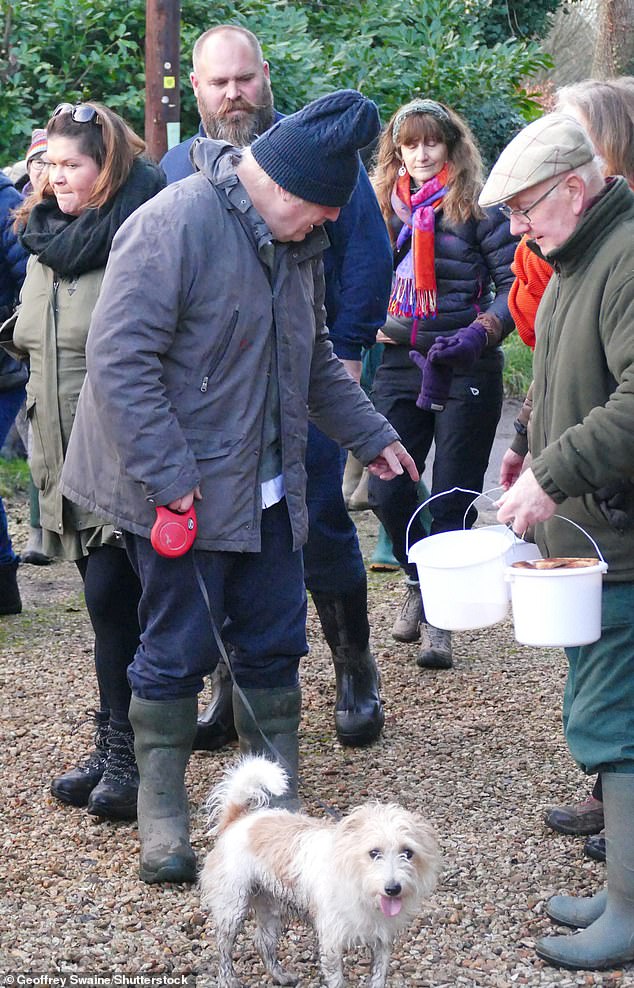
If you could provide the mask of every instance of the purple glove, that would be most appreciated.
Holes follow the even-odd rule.
[[[440,363],[459,371],[467,371],[481,355],[487,344],[487,335],[486,330],[482,324],[476,321],[448,336],[438,336],[428,352],[427,356],[428,362],[437,367]]]
[[[409,354],[410,358],[422,372],[422,383],[420,392],[416,402],[418,408],[435,412],[440,412],[444,410],[453,377],[453,368],[439,364],[433,365],[419,351],[411,350]]]

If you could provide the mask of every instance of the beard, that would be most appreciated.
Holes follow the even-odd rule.
[[[207,137],[218,140],[223,140],[237,147],[247,146],[258,136],[268,130],[274,120],[273,96],[269,80],[263,76],[260,101],[256,104],[243,97],[233,100],[225,99],[216,112],[209,110],[199,98],[198,103],[199,112]],[[234,115],[234,111],[240,111],[238,115]]]

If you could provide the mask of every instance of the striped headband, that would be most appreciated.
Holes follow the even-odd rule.
[[[392,137],[394,144],[398,146],[398,137],[401,126],[406,118],[415,114],[427,114],[439,121],[448,139],[448,143],[453,144],[459,138],[459,133],[446,110],[434,100],[421,98],[413,101],[401,109],[396,115],[392,128]]]

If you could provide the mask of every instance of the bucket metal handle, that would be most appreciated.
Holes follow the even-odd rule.
[[[497,507],[497,501],[489,496],[495,491],[504,490],[503,485],[497,485],[489,489],[478,494],[469,504],[463,516],[463,530],[466,526],[466,521],[468,513],[479,497],[486,497],[493,505]],[[513,533],[514,537],[520,541],[521,541],[514,531]],[[512,531],[510,524],[506,526]]]
[[[448,490],[431,496],[421,503],[412,515],[407,525],[405,542],[406,548],[406,553],[409,557],[409,536],[410,528],[417,514],[432,501],[445,495],[458,492],[476,495],[474,499],[470,504],[463,519],[463,529],[466,520],[466,516],[472,504],[481,496],[487,497],[493,504],[497,503],[492,498],[488,497],[488,492],[480,492],[455,486]],[[490,491],[500,489],[496,487],[490,489]]]
[[[605,564],[605,560],[597,543],[591,535],[581,526],[577,523],[566,517],[558,514],[551,516],[565,521],[572,525],[585,535],[592,544],[601,562]]]

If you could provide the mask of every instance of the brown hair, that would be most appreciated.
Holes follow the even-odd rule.
[[[444,104],[438,103],[448,116],[449,126],[445,125],[441,117],[423,112],[412,112],[403,117],[398,126],[398,146],[393,141],[394,122],[402,116],[403,106],[393,115],[380,136],[375,167],[371,177],[381,210],[393,238],[390,220],[393,215],[391,196],[402,161],[399,150],[401,146],[415,143],[420,140],[444,142],[447,146],[450,181],[449,189],[442,202],[443,213],[450,222],[464,222],[471,218],[480,219],[484,214],[477,202],[483,183],[481,156],[472,133],[464,119]]]
[[[134,160],[145,152],[145,143],[118,114],[99,103],[90,101],[82,104],[96,110],[96,118],[87,122],[75,122],[70,111],[63,111],[51,117],[46,126],[48,140],[55,137],[66,137],[76,141],[79,151],[93,159],[101,170],[85,208],[97,208],[106,204],[120,189],[128,179]],[[47,179],[40,192],[31,195],[16,212],[15,228],[24,227],[33,207],[40,201],[54,197],[53,189]]]
[[[566,104],[574,107],[582,116],[582,121],[603,162],[607,175],[623,175],[630,185],[634,188],[634,88],[631,77],[622,77],[603,81],[591,79],[563,87],[556,92],[556,107],[565,112]]]

